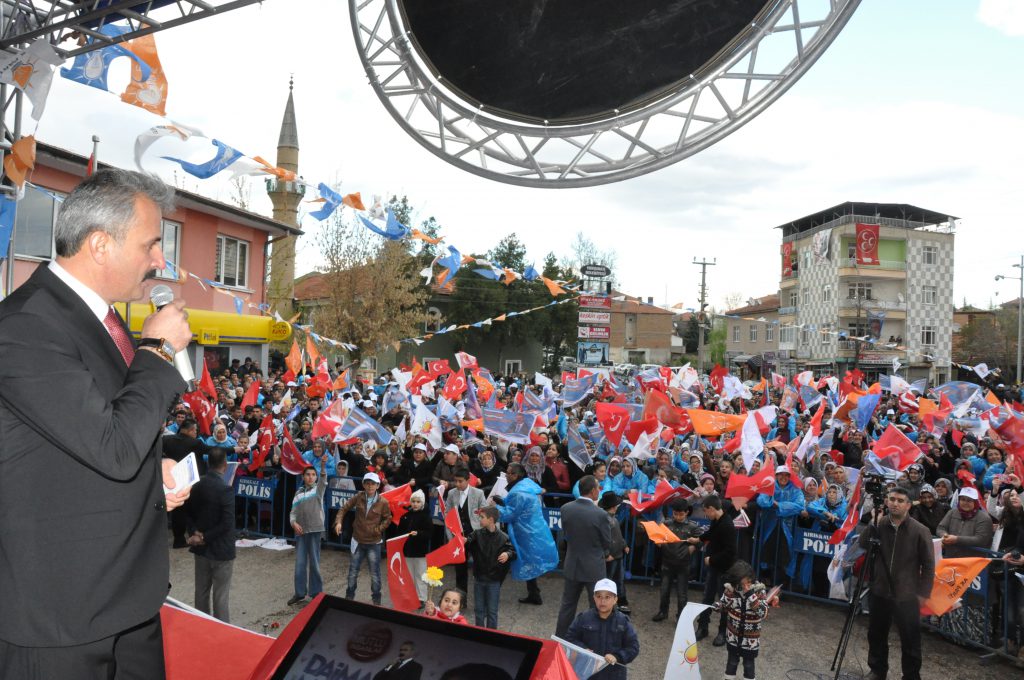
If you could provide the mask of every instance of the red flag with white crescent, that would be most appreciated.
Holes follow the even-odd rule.
[[[859,265],[879,265],[878,253],[879,239],[879,225],[871,225],[858,223],[856,226],[856,263]]]
[[[725,495],[726,498],[740,497],[749,500],[759,493],[771,494],[774,490],[774,466],[769,463],[753,476],[742,475],[734,473],[730,475]]]
[[[420,603],[415,584],[403,552],[409,533],[391,539],[386,542],[387,570],[389,593],[394,608],[401,611],[412,612],[419,608]]]
[[[282,468],[288,472],[295,475],[301,475],[307,465],[297,448],[287,427],[284,430],[284,438],[281,448],[281,460]],[[333,471],[328,470],[326,474],[331,474]],[[317,469],[318,476],[322,471]]]
[[[274,443],[274,438],[275,428],[272,415],[268,414],[264,418],[259,427],[257,434],[258,450],[248,468],[250,472],[257,470],[262,467]]]
[[[465,552],[465,539],[457,508],[453,507],[446,512],[445,519],[445,524],[452,537],[447,543],[427,554],[426,558],[428,566],[441,567],[450,564],[461,564],[466,561]]]
[[[857,524],[860,518],[860,500],[863,475],[858,480],[848,504],[848,514],[842,525],[833,533],[828,542],[831,545],[837,545],[843,542],[847,536]]]

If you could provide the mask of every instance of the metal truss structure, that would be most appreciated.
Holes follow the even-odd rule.
[[[68,58],[135,38],[182,25],[257,3],[261,0],[0,0],[0,50],[9,52],[23,47],[40,38],[46,39],[62,57]],[[23,96],[22,91],[4,84],[0,86],[0,162],[4,154],[21,135]],[[128,31],[116,37],[100,34],[99,27],[116,22],[128,27]],[[13,267],[5,266],[5,291],[11,291],[13,279]],[[13,261],[15,241],[12,233],[8,253],[0,253],[0,259],[6,258],[8,264]],[[0,193],[14,193],[14,188],[5,181],[0,187]],[[0,182],[4,178],[0,165]]]
[[[638,108],[624,112],[616,111],[597,121],[570,125],[533,125],[503,117],[457,95],[428,66],[412,45],[397,0],[349,0],[353,32],[363,64],[375,93],[402,128],[432,153],[464,170],[497,181],[524,186],[561,188],[601,185],[642,175],[669,165],[705,149],[747,123],[792,86],[835,39],[859,5],[861,0],[775,0],[747,34],[677,89]]]

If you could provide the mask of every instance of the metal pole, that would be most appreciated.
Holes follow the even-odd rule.
[[[1020,264],[1015,266],[1020,268],[1020,293],[1018,299],[1018,329],[1016,367],[1016,381],[1018,385],[1024,383],[1024,378],[1022,378],[1022,336],[1024,336],[1024,255],[1022,255]]]
[[[702,317],[707,318],[704,311],[707,291],[706,284],[706,270],[707,266],[715,266],[717,258],[709,262],[705,260],[698,261],[694,258],[693,263],[701,267],[700,302],[699,309],[697,314],[698,330],[698,350],[697,367],[698,373],[702,373],[704,368],[704,359],[703,355],[704,339],[704,329],[702,321]]]

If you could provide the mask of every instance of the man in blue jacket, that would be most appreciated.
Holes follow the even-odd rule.
[[[522,464],[512,462],[505,471],[509,494],[503,499],[495,499],[500,505],[500,521],[507,526],[509,535],[517,556],[512,566],[512,579],[527,581],[528,595],[519,602],[538,605],[542,603],[540,592],[536,579],[543,574],[555,568],[558,562],[558,552],[546,520],[540,499],[543,489],[535,482],[527,477]]]
[[[605,658],[609,665],[590,677],[594,680],[626,680],[628,670],[624,667],[639,655],[639,643],[636,631],[628,616],[617,610],[617,588],[615,582],[609,579],[602,579],[594,585],[594,601],[595,607],[578,615],[569,627],[564,639],[574,644],[587,649]]]

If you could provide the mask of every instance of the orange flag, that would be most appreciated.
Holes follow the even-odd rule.
[[[701,409],[686,409],[695,432],[704,436],[716,436],[741,429],[746,419],[745,415],[733,415]]]
[[[479,419],[465,420],[461,420],[461,426],[467,429],[471,429],[477,432],[482,432],[484,429],[483,418],[477,418]]]
[[[443,237],[431,237],[417,229],[413,228],[410,232],[410,238],[420,240],[432,245],[438,245],[443,239]]]
[[[936,566],[932,592],[921,608],[921,614],[941,616],[949,611],[962,596],[971,585],[977,575],[987,567],[992,559],[981,557],[970,557],[968,558],[953,558],[940,560]]]
[[[348,375],[350,369],[344,369],[335,379],[332,386],[332,390],[345,390],[350,388],[351,384]]]
[[[761,381],[756,385],[752,389],[752,391],[762,392],[762,393],[766,390],[767,386],[767,381],[765,377],[762,377]]]
[[[342,200],[342,203],[357,210],[364,211],[365,207],[361,200],[361,196],[359,192],[345,195]]]
[[[303,369],[301,352],[298,346],[297,341],[293,340],[293,344],[289,353],[285,359],[286,367],[297,377]]]
[[[149,78],[143,82],[141,66],[133,60],[131,68],[131,80],[121,96],[122,101],[160,115],[165,115],[165,109],[168,93],[168,82],[160,61],[154,36],[150,34],[129,41],[124,46],[148,65],[151,70]]]
[[[29,135],[21,138],[12,144],[9,154],[4,157],[3,166],[6,174],[17,187],[22,188],[29,170],[34,169],[36,157],[36,141],[33,135]]]
[[[541,276],[541,280],[547,288],[552,296],[556,297],[561,294],[565,294],[566,292],[559,284],[552,280],[546,277]]]
[[[516,274],[513,270],[508,268],[504,268],[504,275],[502,281],[506,286],[510,285],[512,282],[516,280]]]
[[[306,352],[310,359],[310,363],[315,366],[318,366],[320,361],[321,355],[312,339],[311,335],[307,334],[306,337]]]
[[[988,390],[986,396],[985,394],[985,399],[987,402],[996,406],[1000,406],[1001,404],[998,398],[994,394],[991,390]]]
[[[922,417],[939,409],[937,405],[933,400],[921,397],[918,402],[919,408],[919,416]]]
[[[649,539],[656,544],[660,545],[668,543],[674,543],[681,542],[681,539],[665,526],[652,521],[642,521],[640,522],[646,531]]]

